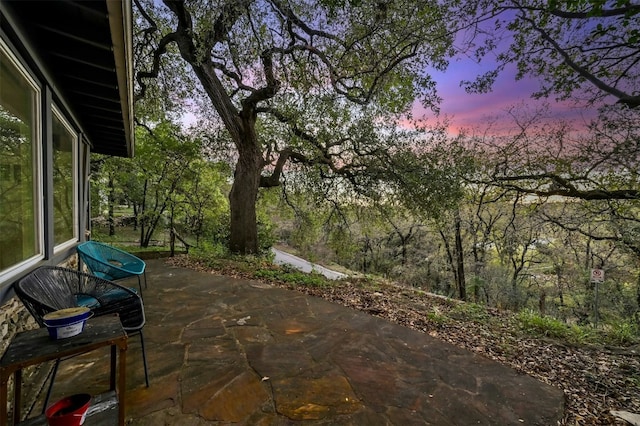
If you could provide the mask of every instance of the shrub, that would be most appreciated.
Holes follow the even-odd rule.
[[[542,316],[531,310],[522,310],[517,316],[517,320],[521,329],[525,332],[536,336],[540,336],[565,339],[570,335],[568,326],[559,320],[548,316]]]
[[[454,306],[449,315],[454,319],[477,322],[486,322],[490,317],[485,306],[473,303],[459,303]]]
[[[435,324],[439,325],[443,325],[449,322],[449,318],[441,312],[438,308],[439,307],[434,307],[432,311],[428,312],[427,312],[426,316],[427,320]]]
[[[255,271],[254,276],[257,278],[261,278],[299,286],[314,287],[323,287],[329,285],[329,280],[320,274],[314,273],[307,273],[292,269],[285,266],[279,268],[259,269]]]
[[[609,326],[604,333],[604,338],[605,342],[612,345],[625,346],[632,345],[638,341],[639,331],[637,324],[627,321],[620,321]]]
[[[204,261],[209,260],[213,258],[223,258],[228,256],[228,249],[226,245],[221,243],[217,241],[202,241],[197,247],[193,247],[190,251],[189,255],[195,259],[200,261]]]

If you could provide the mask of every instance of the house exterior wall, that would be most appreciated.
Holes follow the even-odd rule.
[[[86,240],[89,227],[89,187],[90,155],[93,150],[114,155],[133,155],[131,78],[132,72],[131,43],[131,0],[105,0],[54,2],[42,2],[36,11],[30,3],[0,1],[0,356],[17,333],[37,327],[36,323],[13,292],[11,285],[36,268],[45,265],[56,265],[77,268],[76,245]],[[23,413],[28,410],[47,376],[49,365],[23,371]],[[46,27],[63,37],[64,43],[53,42],[45,35],[31,45],[29,36]],[[108,40],[112,42],[111,49],[102,49],[95,52],[113,52],[114,63],[110,65],[108,55],[91,55],[93,46],[99,45],[90,37],[97,37],[109,47]],[[105,124],[105,111],[123,115],[122,129],[110,122]],[[108,87],[117,78],[116,97],[95,93],[98,87]],[[79,103],[77,82],[85,82],[83,100],[91,99],[88,105]],[[101,69],[102,81],[86,69],[86,65]],[[103,23],[106,18],[109,25],[91,25],[78,17],[92,17],[92,22]],[[71,85],[59,84],[61,76],[76,78]],[[69,56],[70,62],[55,66],[54,59]],[[80,37],[72,31],[76,22],[84,27]],[[98,115],[87,118],[87,110],[104,111]],[[96,141],[86,135],[103,135],[104,128],[107,133]],[[110,108],[104,108],[95,98],[109,103]],[[75,49],[78,42],[85,48],[80,53]],[[33,23],[35,11],[41,21]],[[65,47],[52,55],[52,48]],[[121,104],[121,111],[113,104]]]
[[[32,125],[37,129],[33,142],[38,144],[34,176],[41,180],[34,182],[35,196],[40,198],[35,223],[40,252],[22,265],[5,270],[0,281],[0,353],[1,355],[17,333],[39,327],[11,289],[11,285],[27,273],[41,265],[59,265],[76,268],[75,245],[84,240],[88,201],[88,180],[90,147],[84,139],[80,128],[63,106],[65,102],[61,95],[54,92],[54,84],[46,79],[42,70],[37,68],[27,55],[29,47],[22,44],[20,32],[8,31],[8,17],[1,14],[0,42],[3,52],[2,60],[12,59],[13,64],[1,63],[3,73],[10,67],[20,70],[28,80],[36,84],[38,110],[32,114],[40,120]],[[53,166],[56,159],[53,134],[54,107],[57,120],[64,122],[70,138],[75,144],[72,154],[74,162],[73,169],[75,187],[72,192],[74,198],[75,220],[71,222],[74,228],[71,238],[67,235],[63,244],[56,243],[54,235],[55,220],[53,210],[55,191]],[[23,412],[26,412],[37,396],[52,365],[44,364],[36,368],[27,369],[23,373]],[[0,180],[2,173],[15,181],[22,171],[19,164],[12,164],[13,159],[4,150],[0,152]],[[12,101],[12,89],[5,80],[1,85],[0,95]],[[5,251],[19,250],[12,241],[4,242]],[[13,111],[5,106],[4,113],[5,118]],[[11,396],[14,384],[11,380],[8,385]],[[0,232],[0,238],[7,238],[5,233]],[[7,144],[3,138],[0,144]]]
[[[15,190],[5,184],[10,189],[2,194],[20,191],[33,186],[32,209],[28,212],[34,216],[31,234],[24,230],[29,226],[22,222],[18,237],[11,238],[9,233],[0,232],[0,250],[7,254],[5,259],[0,259],[0,305],[4,307],[13,295],[11,285],[32,270],[43,265],[59,265],[75,254],[75,245],[85,240],[88,212],[88,191],[89,157],[91,150],[80,125],[68,109],[64,94],[56,92],[56,83],[47,80],[48,73],[41,62],[28,56],[33,50],[18,29],[10,27],[11,17],[6,15],[7,11],[0,8],[0,60],[5,62],[0,69],[1,73],[16,75],[25,82],[25,87],[33,88],[33,104],[20,113],[15,105],[21,105],[23,94],[10,87],[13,81],[0,77],[0,126],[14,126],[15,130],[3,128],[5,134],[23,132],[26,122],[32,127],[26,141],[33,145],[32,156],[26,163],[33,168],[30,176],[24,164],[12,164],[20,161],[20,157],[14,158],[7,152],[26,142],[7,142],[13,135],[5,136],[0,141],[4,150],[0,152],[0,186],[3,178],[17,180],[31,178],[33,182]],[[15,227],[11,220],[4,219],[9,213],[19,218],[25,214],[19,211],[13,213],[6,207],[0,216],[1,226]],[[59,210],[61,196],[73,204],[72,210]],[[35,241],[36,247],[32,253],[19,246],[24,242]],[[65,162],[65,173],[60,174],[60,161]],[[0,209],[9,202],[3,198],[0,202]],[[9,324],[0,322],[0,327],[9,329]],[[33,115],[24,118],[25,111],[29,111]],[[60,132],[65,133],[62,143]],[[64,236],[60,237],[61,228]]]

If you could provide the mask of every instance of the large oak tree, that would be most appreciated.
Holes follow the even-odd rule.
[[[437,104],[435,85],[426,72],[431,67],[443,69],[452,44],[451,22],[455,22],[446,8],[431,2],[335,0],[298,1],[294,0],[220,0],[208,2],[197,1],[165,0],[161,3],[140,0],[135,2],[140,13],[139,62],[144,68],[137,73],[138,98],[144,98],[150,85],[162,82],[163,71],[179,57],[186,63],[230,136],[236,156],[234,180],[229,196],[231,213],[230,250],[243,253],[252,253],[258,250],[255,203],[259,188],[279,185],[285,165],[295,162],[300,165],[325,167],[331,174],[349,177],[353,172],[353,162],[368,152],[366,137],[339,133],[319,109],[314,115],[311,105],[321,100],[333,114],[345,116],[374,104],[386,115],[408,110],[416,98],[431,107]],[[276,127],[287,128],[277,137],[268,131]],[[348,144],[350,155],[343,155]]]

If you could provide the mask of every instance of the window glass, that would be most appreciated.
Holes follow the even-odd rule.
[[[34,83],[18,67],[17,63],[9,55],[0,43],[0,236],[0,273],[41,253],[41,235],[39,202],[40,198],[38,132],[39,124],[38,105],[39,94]]]
[[[56,246],[71,240],[76,240],[76,222],[77,218],[76,211],[76,163],[75,158],[77,139],[76,135],[54,107],[52,127],[52,134],[53,148],[52,152],[53,162],[53,192],[54,242]]]

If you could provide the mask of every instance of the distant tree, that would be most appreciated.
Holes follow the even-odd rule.
[[[436,106],[435,83],[427,75],[429,67],[443,69],[450,51],[453,35],[449,26],[456,22],[445,5],[413,1],[381,2],[337,0],[285,1],[278,0],[250,1],[189,2],[174,0],[159,2],[136,0],[139,12],[139,44],[138,99],[143,98],[154,78],[170,80],[178,92],[189,86],[184,76],[195,76],[209,107],[213,108],[229,134],[235,150],[236,162],[233,184],[229,195],[231,212],[230,248],[235,252],[252,253],[258,249],[255,203],[259,188],[279,185],[285,165],[293,163],[320,167],[335,175],[350,178],[359,158],[372,154],[365,135],[336,131],[335,118],[345,120],[360,107],[377,104],[386,115],[406,111],[417,98],[429,106]],[[268,116],[274,121],[270,128],[279,130],[280,138],[261,130],[261,121]],[[189,74],[171,73],[177,57],[189,64]],[[320,109],[310,104],[321,100]],[[183,77],[171,80],[178,74]]]
[[[471,255],[471,286],[475,303],[482,301],[488,304],[490,296],[488,292],[485,271],[492,250],[495,246],[493,230],[507,212],[498,207],[509,197],[504,190],[487,184],[471,187],[465,193],[465,197],[461,205],[462,219],[468,235]]]
[[[545,111],[514,108],[507,112],[514,124],[513,132],[500,136],[479,136],[469,139],[476,156],[483,159],[482,173],[467,176],[472,187],[488,186],[507,193],[511,197],[518,195],[527,205],[540,206],[537,219],[574,236],[564,238],[582,255],[581,259],[564,258],[564,262],[550,262],[558,268],[562,265],[575,276],[575,271],[585,274],[589,269],[607,264],[618,265],[625,253],[633,254],[635,260],[627,264],[630,271],[636,270],[640,252],[638,241],[640,234],[640,186],[639,181],[640,147],[637,142],[640,138],[640,110],[618,105],[611,105],[603,109],[600,115],[585,128],[577,128],[548,116]],[[556,268],[556,275],[561,286],[563,281],[574,289],[577,283],[566,280],[564,271]],[[640,301],[640,285],[636,285],[636,298]],[[588,283],[582,275],[580,286],[588,287]],[[582,307],[583,312],[589,312],[588,308]],[[499,237],[495,242],[501,244]]]
[[[169,122],[161,122],[152,129],[138,126],[136,137],[138,143],[137,148],[137,155],[134,160],[131,172],[138,176],[138,183],[141,187],[141,191],[137,192],[140,198],[135,201],[139,207],[138,214],[138,221],[140,232],[140,247],[147,247],[150,243],[156,229],[161,225],[165,215],[179,199],[183,185],[195,179],[191,165],[200,159],[201,151],[200,141],[186,136],[182,133],[179,127]]]
[[[465,252],[462,240],[462,229],[459,209],[452,209],[446,215],[442,215],[435,223],[442,241],[445,253],[447,268],[450,272],[453,278],[455,285],[455,294],[459,300],[467,301],[467,288],[465,268]]]
[[[228,201],[223,192],[228,186],[227,181],[230,174],[226,165],[213,163],[200,159],[195,159],[189,163],[189,173],[177,189],[174,200],[174,205],[180,220],[180,231],[196,238],[196,245],[201,242],[203,238],[211,237],[213,231],[219,227],[217,222],[222,221],[224,217],[228,217]]]
[[[91,199],[92,203],[91,210],[94,215],[99,216],[103,216],[106,210],[106,216],[109,236],[115,236],[117,231],[115,213],[116,205],[126,200],[129,192],[129,186],[125,185],[127,181],[127,175],[131,170],[131,159],[94,154],[91,159]]]
[[[411,212],[424,223],[434,223],[444,245],[448,268],[454,278],[457,297],[466,301],[465,249],[462,237],[462,225],[459,209],[466,191],[465,177],[475,175],[475,159],[463,144],[464,138],[451,138],[444,128],[421,129],[411,135],[412,143],[395,150],[385,161],[380,163],[378,173],[372,176],[380,176],[380,184],[386,191],[380,189],[382,205],[392,200]],[[404,237],[411,238],[416,227],[412,227]],[[404,235],[393,225],[394,234],[398,236]]]

